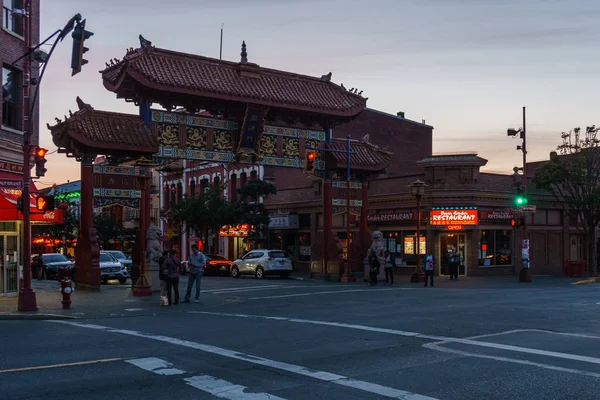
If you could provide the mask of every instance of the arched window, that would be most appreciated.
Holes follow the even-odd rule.
[[[258,175],[256,170],[252,170],[250,175],[250,179],[253,180],[258,178]]]
[[[232,174],[230,179],[231,185],[231,201],[236,201],[238,192],[236,191],[238,190],[237,185],[237,176],[236,174]]]
[[[196,193],[196,184],[195,179],[192,179],[190,183],[190,195],[192,198],[195,197]]]

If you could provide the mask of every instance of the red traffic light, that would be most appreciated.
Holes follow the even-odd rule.
[[[36,209],[39,211],[46,211],[47,206],[47,202],[45,197],[39,196],[41,197],[37,197],[36,202]]]
[[[35,152],[36,157],[41,158],[45,157],[46,153],[47,155],[48,150],[43,148],[37,148]]]
[[[307,156],[308,161],[312,161],[311,162],[315,160],[317,155],[313,152],[309,152],[307,155]]]

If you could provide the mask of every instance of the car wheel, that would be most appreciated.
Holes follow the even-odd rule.
[[[119,278],[119,283],[122,284],[126,284],[127,280],[127,278]]]
[[[263,279],[264,277],[264,269],[260,266],[256,268],[255,275],[257,279]]]
[[[280,278],[283,279],[288,279],[290,275],[290,273],[288,272],[284,272],[280,274]]]
[[[231,270],[231,276],[235,278],[239,278],[239,270],[237,266],[233,266]]]

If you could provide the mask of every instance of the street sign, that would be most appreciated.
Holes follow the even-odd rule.
[[[526,205],[522,207],[522,210],[523,212],[534,213],[536,212],[536,205]]]
[[[514,214],[518,214],[523,212],[523,208],[519,207],[520,208],[505,208],[505,213]]]

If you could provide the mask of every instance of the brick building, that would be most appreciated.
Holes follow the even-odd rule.
[[[28,51],[25,41],[25,19],[24,0],[2,0],[2,27],[0,31],[0,75],[2,83],[2,105],[0,112],[0,199],[1,206],[0,213],[0,256],[4,261],[0,267],[0,295],[18,291],[17,271],[16,266],[20,262],[21,248],[19,233],[22,216],[18,217],[16,206],[16,199],[20,194],[20,185],[17,181],[22,181],[23,165],[22,145],[23,141],[23,59],[14,63]],[[39,42],[40,26],[40,0],[30,0],[30,36],[33,47]],[[39,106],[35,106],[31,118],[31,144],[36,145],[39,141]],[[36,61],[31,62],[31,77],[34,82],[37,78],[39,69]],[[31,96],[38,90],[37,86],[31,85]],[[32,216],[33,223],[36,217]],[[43,219],[37,222],[44,223]]]

